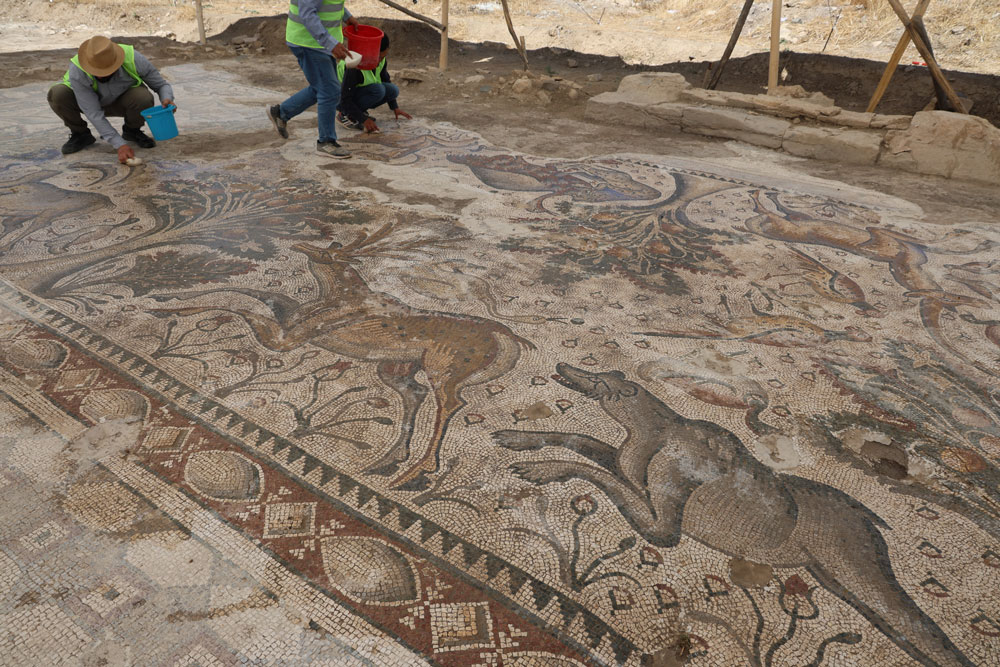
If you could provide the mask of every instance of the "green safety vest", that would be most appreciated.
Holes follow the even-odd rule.
[[[381,83],[381,74],[386,64],[386,59],[382,58],[375,70],[360,70],[363,76],[363,82],[357,85],[361,87],[377,83]]]
[[[135,60],[134,47],[126,44],[117,44],[124,50],[125,56],[122,67],[124,68],[127,74],[133,78],[135,82],[132,87],[137,87],[143,85],[143,81],[136,69]],[[98,83],[95,77],[91,75],[81,68],[79,64],[78,54],[71,59],[71,63],[83,72],[91,81],[94,90],[98,91]],[[64,75],[61,83],[71,88],[70,75],[69,68]]]
[[[323,48],[312,35],[299,16],[298,0],[290,0],[289,10],[286,25],[286,42],[299,46],[318,49]],[[342,27],[344,12],[344,0],[337,1],[326,0],[320,5],[317,15],[322,24],[333,38],[339,42],[344,42]],[[344,75],[345,65],[344,60],[336,60],[336,66],[338,77],[342,80]]]

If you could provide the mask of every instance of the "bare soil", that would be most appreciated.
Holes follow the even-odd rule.
[[[250,57],[286,55],[283,15],[240,19],[208,40],[208,46],[178,42],[168,37],[116,35],[116,39],[132,43],[161,66],[235,56]],[[781,60],[784,85],[801,85],[809,91],[820,91],[833,98],[838,105],[851,110],[864,110],[885,66],[873,60],[785,50]],[[558,47],[529,49],[529,62],[532,72],[558,76],[584,85],[588,95],[615,89],[621,77],[639,71],[681,72],[693,85],[701,86],[711,60],[687,60],[654,66],[627,63],[620,57],[576,52]],[[498,42],[475,43],[452,40],[447,81],[474,74],[476,70],[489,69],[491,74],[465,94],[481,95],[479,88],[489,85],[493,103],[511,103],[496,80],[521,66],[515,51]],[[440,38],[435,29],[415,21],[362,16],[363,21],[383,28],[393,39],[392,59],[394,67],[436,67]],[[0,53],[0,87],[19,85],[29,81],[59,78],[75,49],[65,49]],[[925,67],[909,65],[898,70],[878,110],[883,113],[910,114],[925,108],[935,97],[930,76]],[[1000,75],[944,70],[956,89],[973,101],[972,113],[983,117],[1000,127]],[[751,93],[764,92],[767,77],[768,55],[763,51],[730,60],[718,88]],[[284,75],[276,72],[274,83],[280,83]]]

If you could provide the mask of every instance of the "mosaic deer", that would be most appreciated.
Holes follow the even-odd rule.
[[[978,253],[996,247],[998,242],[985,240],[968,249],[946,249],[890,228],[871,226],[861,229],[830,219],[820,219],[790,209],[781,204],[776,194],[754,190],[750,195],[755,215],[744,223],[745,230],[766,238],[787,243],[817,245],[853,254],[875,262],[885,263],[896,282],[907,290],[904,296],[918,299],[921,318],[926,330],[940,345],[965,362],[990,375],[996,376],[996,371],[969,357],[944,337],[941,332],[942,313],[955,310],[960,307],[986,308],[989,304],[982,299],[953,292],[942,288],[925,266],[929,254],[961,256]],[[961,232],[950,232],[943,240],[955,239]],[[763,198],[770,200],[776,210],[772,210],[764,204]]]
[[[230,309],[213,306],[172,309],[167,312],[185,315],[224,309],[244,318],[261,344],[274,351],[287,351],[309,344],[353,359],[376,361],[378,377],[400,396],[404,410],[399,436],[383,457],[367,470],[371,475],[396,475],[392,484],[404,490],[425,490],[431,482],[426,476],[438,470],[440,446],[452,417],[466,404],[461,395],[465,388],[495,380],[513,369],[523,349],[534,349],[534,345],[500,323],[478,317],[409,307],[391,295],[371,289],[356,266],[360,258],[381,253],[375,246],[393,231],[391,222],[369,236],[364,233],[346,246],[334,241],[327,249],[301,243],[291,247],[309,259],[309,268],[319,287],[319,296],[303,304],[283,296],[250,289],[234,288],[227,290],[251,296],[269,305],[273,318],[243,309]],[[416,415],[428,392],[433,396],[436,412],[432,433],[426,449],[400,473],[401,466],[409,460]],[[432,243],[425,240],[394,244],[394,250],[405,250]],[[170,295],[162,298],[192,298],[209,292]],[[423,369],[430,390],[414,378]]]

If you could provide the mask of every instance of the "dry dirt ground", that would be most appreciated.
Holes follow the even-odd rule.
[[[708,65],[720,56],[742,3],[738,0],[672,0],[662,3],[639,0],[511,0],[517,33],[525,38],[533,71],[581,79],[597,74],[611,88],[625,71],[652,68],[683,73],[693,85],[702,85]],[[285,11],[283,0],[212,0],[203,6],[208,35],[223,34],[208,52],[187,43],[198,40],[193,0],[9,0],[0,6],[0,87],[58,75],[66,58],[62,53],[38,56],[34,51],[73,48],[93,34],[102,33],[133,39],[154,36],[141,46],[164,63],[216,58],[233,37],[239,40],[259,34],[264,55],[285,55],[280,19],[262,31],[256,22]],[[885,0],[791,0],[783,6],[782,82],[824,92],[846,109],[864,108],[902,31]],[[1000,65],[995,55],[1000,45],[1000,9],[994,0],[935,0],[925,19],[939,60],[958,91],[975,101],[973,112],[1000,126]],[[759,0],[752,10],[742,38],[719,86],[723,89],[760,93],[766,82],[770,3]],[[451,2],[450,37],[461,44],[511,44],[499,4],[492,0]],[[911,113],[925,107],[934,95],[928,73],[911,44],[879,110],[888,113]],[[417,24],[396,28],[396,64],[436,64],[439,40],[436,31]],[[358,0],[348,5],[357,14],[377,24],[404,16],[375,0]],[[421,0],[406,5],[427,16],[440,17],[440,3]],[[472,63],[453,49],[451,69],[462,74]],[[565,64],[571,56],[582,65],[570,72]],[[240,45],[240,52],[259,53]],[[488,48],[490,56],[503,49]]]
[[[528,48],[556,47],[600,55],[617,56],[630,63],[652,65],[692,59],[701,60],[718,57],[743,3],[737,0],[509,0],[518,33],[526,38]],[[0,10],[1,52],[31,50],[43,43],[52,48],[76,45],[95,31],[109,31],[126,36],[173,35],[185,42],[197,38],[193,0],[6,0]],[[824,53],[886,62],[902,29],[886,0],[786,0],[783,9],[782,39],[784,47],[802,53]],[[1000,8],[994,0],[934,0],[925,16],[928,30],[943,67],[972,72],[1000,74],[1000,64],[995,56],[1000,40]],[[451,38],[476,42],[509,40],[498,0],[461,0],[450,2]],[[285,0],[204,0],[204,13],[208,34],[218,33],[240,18],[277,14],[287,9]],[[767,49],[770,26],[770,3],[760,0],[752,9],[736,56]],[[358,15],[401,19],[398,12],[374,0],[355,0],[347,4]],[[436,18],[441,17],[440,0],[419,0],[403,3],[416,12]],[[906,63],[923,60],[911,45],[902,62]]]

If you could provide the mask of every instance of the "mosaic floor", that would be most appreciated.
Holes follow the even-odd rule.
[[[124,665],[324,664],[517,666],[624,665],[999,665],[1000,653],[1000,229],[975,220],[933,225],[915,205],[881,194],[773,170],[634,154],[571,160],[512,154],[456,127],[416,121],[371,138],[347,137],[356,160],[331,164],[315,154],[307,121],[293,122],[291,142],[264,141],[216,159],[164,142],[137,168],[118,166],[104,148],[61,157],[62,128],[36,113],[45,86],[0,91],[3,116],[32,118],[0,141],[0,663]],[[181,131],[194,136],[224,122],[237,139],[268,129],[261,108],[216,96],[226,76],[186,65],[166,72],[178,85]],[[280,95],[245,88],[241,101],[262,104]]]

